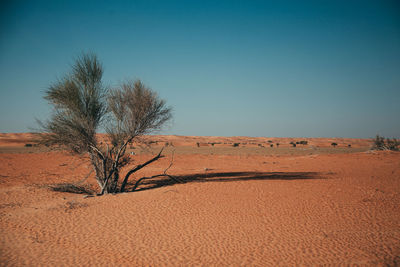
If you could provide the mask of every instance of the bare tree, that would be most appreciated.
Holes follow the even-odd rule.
[[[160,99],[156,93],[139,81],[127,81],[115,89],[107,90],[101,81],[103,69],[96,56],[92,54],[84,54],[76,60],[71,73],[61,80],[50,86],[46,93],[45,98],[53,107],[53,114],[49,120],[41,123],[41,138],[45,143],[60,145],[77,154],[88,154],[96,175],[96,179],[100,188],[100,194],[122,192],[124,191],[130,175],[162,157],[162,151],[147,162],[138,165],[128,171],[123,180],[120,188],[118,188],[120,181],[120,170],[130,162],[131,158],[126,153],[127,146],[140,136],[160,129],[171,117],[171,108],[167,107],[165,101]],[[103,145],[97,138],[96,133],[101,126],[107,133],[107,141]]]

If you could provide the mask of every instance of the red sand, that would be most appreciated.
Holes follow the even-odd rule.
[[[7,266],[76,265],[108,266],[113,265],[175,266],[190,265],[214,266],[239,265],[262,266],[327,265],[396,266],[400,264],[400,152],[368,152],[344,153],[265,155],[242,153],[231,155],[220,152],[216,154],[199,154],[194,139],[206,143],[226,140],[222,138],[168,137],[153,137],[174,144],[175,148],[191,144],[192,153],[177,153],[169,173],[177,175],[195,174],[198,180],[130,193],[87,198],[80,195],[50,191],[45,185],[63,182],[75,182],[81,180],[91,169],[80,159],[63,152],[0,153],[0,263]],[[150,166],[137,175],[148,175],[160,173],[169,165],[170,157],[166,157]],[[329,147],[333,139],[314,139],[309,145]],[[6,138],[2,135],[0,139],[12,139],[21,146],[30,139],[19,136]],[[355,147],[369,145],[366,140],[349,140]],[[151,155],[136,155],[137,163],[148,159]],[[251,138],[237,137],[229,140],[243,143]],[[290,139],[274,139],[287,144]],[[11,141],[0,141],[0,148]],[[86,182],[95,183],[92,176]]]

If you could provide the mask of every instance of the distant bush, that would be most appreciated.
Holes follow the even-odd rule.
[[[351,144],[348,144],[348,147],[351,148]]]
[[[278,143],[276,143],[276,145],[278,148],[280,144]]]
[[[29,143],[25,144],[25,147],[32,147],[33,145]]]
[[[298,143],[302,145],[307,145],[308,143],[308,141],[303,140],[298,142]]]
[[[336,143],[335,142],[331,143],[332,146],[335,147],[339,144]]]
[[[270,143],[270,147],[273,147],[275,145],[271,144]]]
[[[271,143],[272,143],[272,140],[269,140],[266,142]]]
[[[235,143],[234,142],[233,147],[239,147],[240,143]]]
[[[200,147],[200,143],[198,142],[196,143],[197,147]]]
[[[377,150],[386,150],[399,151],[400,141],[394,138],[392,139],[382,137],[378,135],[377,135],[375,139],[373,141],[374,143],[372,149]]]

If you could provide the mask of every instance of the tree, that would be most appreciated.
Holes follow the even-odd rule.
[[[338,145],[336,142],[332,142],[331,144],[334,148],[335,147]]]
[[[94,169],[97,182],[100,188],[100,194],[122,192],[124,191],[129,178],[132,174],[162,157],[162,149],[158,155],[148,161],[135,167],[127,172],[120,187],[120,170],[130,162],[131,158],[126,153],[127,146],[137,139],[137,137],[159,130],[165,123],[171,119],[171,108],[166,106],[165,101],[159,98],[156,93],[139,81],[128,81],[113,89],[108,90],[102,83],[103,68],[95,54],[84,54],[77,58],[70,74],[49,87],[44,97],[53,107],[53,112],[49,120],[40,123],[42,132],[41,137],[44,143],[61,146],[76,154],[87,154]],[[100,127],[105,129],[107,137],[105,143],[100,142],[96,134]]]

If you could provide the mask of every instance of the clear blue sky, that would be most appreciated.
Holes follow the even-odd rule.
[[[48,104],[42,99],[44,90],[54,81],[68,72],[75,57],[83,51],[95,52],[105,66],[104,82],[111,87],[127,79],[141,78],[174,108],[174,120],[170,127],[161,133],[185,135],[308,137],[372,137],[378,133],[387,137],[400,137],[400,1],[203,1],[0,1],[0,132],[25,132],[36,126],[35,118],[46,118],[50,110]]]

